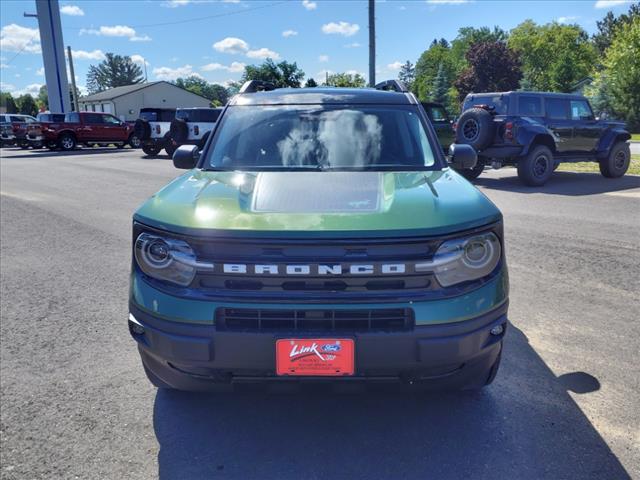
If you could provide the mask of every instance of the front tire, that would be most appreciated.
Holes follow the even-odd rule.
[[[523,183],[528,186],[542,186],[549,180],[553,172],[554,162],[552,151],[547,147],[543,145],[539,145],[530,150],[528,155],[518,160],[517,169],[518,176]]]
[[[77,145],[76,139],[70,134],[63,134],[60,138],[58,144],[60,148],[64,151],[71,151],[75,149]]]
[[[148,156],[156,156],[160,152],[161,148],[157,146],[153,145],[146,145],[142,147],[143,152]]]
[[[599,162],[600,171],[603,176],[609,178],[618,178],[623,176],[628,170],[630,162],[630,147],[628,143],[624,142],[617,142],[611,149],[607,158]]]

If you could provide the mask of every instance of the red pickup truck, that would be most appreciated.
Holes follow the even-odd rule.
[[[133,132],[133,125],[124,122],[110,114],[94,112],[75,112],[66,114],[63,123],[42,123],[41,128],[44,144],[51,149],[59,148],[65,151],[73,150],[80,144],[91,146],[97,144],[101,146],[113,144],[120,148],[128,144],[133,148],[140,148],[140,140]]]

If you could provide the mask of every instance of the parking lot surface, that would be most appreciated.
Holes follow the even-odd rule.
[[[323,389],[284,394],[265,392],[219,395],[156,391],[146,380],[126,324],[132,212],[145,199],[178,174],[167,157],[148,159],[140,151],[105,149],[78,151],[67,155],[45,151],[23,151],[9,148],[1,151],[1,295],[0,350],[2,478],[7,479],[197,479],[302,478],[306,479],[467,478],[569,479],[578,478],[621,479],[640,476],[640,388],[638,371],[640,336],[640,176],[609,180],[596,174],[559,172],[541,189],[522,187],[511,169],[484,173],[476,183],[504,212],[511,291],[510,320],[502,366],[495,383],[480,393],[411,395],[390,392],[339,394]]]

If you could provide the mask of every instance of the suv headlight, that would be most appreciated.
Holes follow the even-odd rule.
[[[436,252],[432,261],[415,265],[417,272],[433,272],[439,283],[445,287],[468,281],[477,280],[491,273],[499,263],[501,256],[501,246],[498,238],[493,232],[488,232],[458,239],[449,240],[442,243]]]
[[[136,261],[142,271],[149,276],[157,279],[166,281],[183,286],[187,286],[192,282],[196,272],[197,263],[195,254],[190,246],[183,241],[146,233],[140,233],[135,242],[134,253]]]

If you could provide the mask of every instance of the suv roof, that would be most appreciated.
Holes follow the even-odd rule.
[[[508,91],[504,92],[484,92],[478,93],[472,92],[468,94],[465,98],[469,98],[487,96],[496,96],[501,95],[505,96],[518,95],[536,95],[548,97],[575,98],[585,98],[583,95],[575,93],[544,92],[536,91]]]
[[[241,93],[235,96],[229,101],[229,105],[283,105],[294,104],[298,105],[305,104],[366,104],[407,105],[414,104],[412,96],[405,93],[367,88],[313,87],[315,88],[287,88],[251,93]]]

